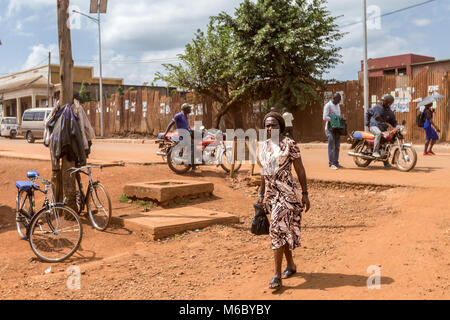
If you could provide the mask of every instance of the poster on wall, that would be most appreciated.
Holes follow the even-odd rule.
[[[391,107],[391,110],[395,112],[406,113],[410,111],[409,104],[411,101],[411,89],[409,88],[404,89],[402,88],[397,88],[392,92],[394,97],[394,102]]]
[[[160,114],[165,114],[165,109],[166,111],[165,104],[166,103],[161,103],[160,106]]]
[[[170,114],[170,106],[168,105],[166,105],[166,109],[165,112],[166,114]]]
[[[131,111],[131,112],[135,112],[136,102],[132,102]]]
[[[331,100],[332,96],[332,92],[331,91],[327,91],[325,92],[324,93],[324,101],[327,102],[330,100]]]
[[[125,103],[125,110],[129,110],[129,100],[126,100]]]
[[[198,115],[203,115],[203,104],[197,104],[196,113]]]
[[[143,103],[143,111],[144,113],[147,112],[147,103],[145,100]]]

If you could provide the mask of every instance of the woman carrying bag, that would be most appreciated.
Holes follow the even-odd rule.
[[[268,140],[262,142],[260,156],[262,167],[262,178],[258,197],[258,203],[264,202],[271,219],[269,231],[274,255],[275,270],[273,279],[269,282],[269,288],[275,290],[280,289],[282,285],[282,279],[287,279],[296,273],[297,269],[291,252],[300,245],[300,232],[302,212],[305,207],[306,213],[310,207],[307,189],[307,181],[304,167],[302,162],[299,148],[293,140],[282,135],[285,129],[284,118],[278,112],[269,112],[264,119],[264,125],[267,132]],[[298,187],[291,170],[293,164],[302,188],[302,196],[300,197]],[[279,130],[279,140],[276,144],[271,139],[273,130]],[[281,273],[283,254],[286,258],[287,264],[285,271]]]

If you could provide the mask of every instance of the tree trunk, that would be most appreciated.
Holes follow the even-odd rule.
[[[69,26],[69,11],[70,0],[57,0],[58,33],[60,61],[60,74],[61,86],[59,106],[63,106],[67,104],[72,104],[73,100],[73,62],[71,44],[71,36]],[[66,170],[67,169],[74,166],[74,162],[69,162],[66,157],[61,158],[62,166],[54,166],[52,160],[52,181],[55,187],[55,200],[58,202],[62,202],[66,197],[68,206],[75,210],[76,208],[75,185],[75,181]]]

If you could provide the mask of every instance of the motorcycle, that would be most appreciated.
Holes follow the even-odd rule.
[[[225,145],[225,136],[221,131],[205,130],[203,126],[201,128],[203,138],[201,144],[195,145],[197,151],[202,155],[201,164],[197,165],[211,165],[216,163],[216,167],[221,167],[225,172],[229,173],[231,169],[231,165],[233,161],[233,147]],[[158,133],[158,139],[154,142],[159,145],[159,150],[156,154],[161,156],[164,161],[166,161],[170,169],[177,174],[183,174],[189,171],[192,167],[189,160],[188,162],[183,156],[186,150],[179,145],[181,140],[177,132],[170,133],[170,131],[164,139],[164,133]],[[242,163],[237,161],[234,170],[236,173],[240,168]]]
[[[380,158],[372,156],[375,136],[371,132],[361,131],[354,131],[346,141],[351,144],[352,151],[347,153],[354,158],[355,164],[359,167],[365,167],[369,166],[371,162],[375,161],[388,162],[392,156],[391,163],[398,169],[402,171],[407,172],[413,169],[417,162],[417,154],[411,143],[405,143],[404,137],[406,136],[407,132],[405,127],[406,121],[402,121],[402,125],[397,126],[391,130],[382,133],[382,136],[380,144]]]

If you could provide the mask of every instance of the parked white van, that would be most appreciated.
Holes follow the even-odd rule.
[[[19,126],[16,118],[14,117],[3,117],[5,118],[0,118],[1,119],[0,124],[0,136],[9,137],[13,140],[15,138],[19,130]]]
[[[45,120],[50,114],[53,108],[36,108],[32,109],[28,109],[23,113],[22,122],[20,130],[22,135],[25,136],[26,140],[30,143],[34,143],[35,139],[42,139],[44,135],[45,126],[44,125]]]

